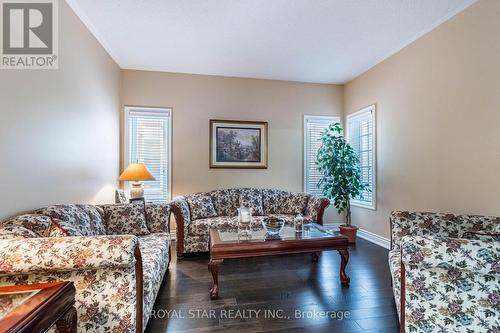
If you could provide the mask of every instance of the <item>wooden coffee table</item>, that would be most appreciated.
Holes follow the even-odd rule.
[[[211,299],[217,299],[219,292],[218,270],[225,258],[226,259],[301,253],[312,253],[313,263],[318,260],[320,251],[331,250],[337,250],[341,256],[340,271],[340,280],[342,285],[347,286],[349,285],[350,280],[345,271],[349,258],[347,237],[340,234],[334,231],[329,231],[320,225],[316,224],[309,224],[304,227],[303,233],[296,233],[292,226],[285,226],[280,234],[281,239],[266,240],[266,234],[263,229],[255,230],[251,233],[251,239],[239,236],[237,230],[223,231],[216,229],[210,229],[210,261],[208,266],[213,278],[213,285],[210,291],[210,295]]]
[[[19,285],[0,287],[0,332],[6,332],[10,333],[19,332],[45,332],[55,325],[59,333],[76,333],[77,329],[77,324],[76,311],[74,307],[75,297],[75,288],[72,282],[54,282],[38,284]]]

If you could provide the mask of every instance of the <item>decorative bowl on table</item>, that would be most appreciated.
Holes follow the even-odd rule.
[[[279,234],[283,228],[285,223],[284,219],[273,217],[267,217],[263,219],[262,224],[266,232],[269,236],[275,236]]]

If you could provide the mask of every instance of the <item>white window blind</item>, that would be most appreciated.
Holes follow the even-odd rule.
[[[375,106],[373,105],[347,116],[347,139],[359,157],[361,173],[361,181],[369,185],[369,190],[363,191],[362,195],[352,199],[351,202],[354,205],[367,208],[375,209],[376,202],[375,151]]]
[[[324,116],[304,116],[304,192],[316,195],[322,195],[322,190],[318,186],[319,181],[321,180],[322,176],[317,169],[316,163],[317,153],[322,144],[321,141],[321,132],[325,130],[330,125],[336,123],[340,123],[340,117]]]
[[[127,165],[131,163],[140,162],[144,163],[155,179],[154,181],[144,181],[143,184],[145,201],[150,202],[167,202],[170,198],[171,188],[170,179],[171,165],[170,161],[171,151],[171,109],[125,107],[125,129],[126,133],[125,138],[126,147],[125,152],[125,161]]]

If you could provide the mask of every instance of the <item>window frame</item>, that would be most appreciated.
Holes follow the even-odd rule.
[[[122,151],[123,171],[131,163],[128,159],[129,153],[129,130],[128,126],[130,111],[142,111],[146,114],[158,114],[167,113],[169,114],[168,121],[168,126],[169,132],[167,137],[168,143],[166,147],[167,151],[167,176],[168,188],[166,202],[169,202],[172,198],[172,149],[173,145],[172,141],[173,135],[173,128],[172,124],[173,114],[173,107],[156,107],[146,106],[124,105],[123,130],[123,147]],[[130,182],[123,182],[123,188],[128,190],[130,187]]]
[[[371,204],[351,198],[351,205],[356,207],[368,209],[373,210],[377,210],[377,137],[376,114],[376,105],[375,103],[361,109],[346,116],[346,139],[348,143],[350,137],[349,133],[350,129],[349,122],[350,119],[360,117],[367,113],[371,113],[373,128],[372,153],[372,182],[373,186],[372,191],[372,200]]]
[[[304,115],[303,119],[303,192],[309,194],[308,183],[309,174],[309,170],[308,166],[310,161],[309,156],[308,142],[310,141],[310,137],[307,126],[309,122],[314,121],[328,123],[332,124],[338,122],[342,125],[342,117],[337,115],[333,116],[317,115]]]

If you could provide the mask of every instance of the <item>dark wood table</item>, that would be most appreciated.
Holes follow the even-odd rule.
[[[77,324],[76,309],[74,308],[75,296],[75,288],[72,282],[55,282],[39,284],[19,285],[0,287],[0,333],[9,332],[7,333],[20,332],[24,333],[41,332],[45,332],[55,325],[59,333],[76,333],[77,329]]]
[[[225,259],[241,258],[261,256],[302,253],[312,253],[313,262],[317,261],[319,257],[319,252],[327,250],[337,250],[341,256],[340,271],[340,280],[342,285],[347,286],[349,285],[350,280],[345,271],[349,258],[347,237],[336,232],[327,230],[323,226],[316,224],[309,224],[304,226],[304,231],[297,234],[292,226],[285,226],[280,234],[280,239],[268,239],[266,232],[262,229],[252,230],[250,239],[240,235],[237,230],[231,230],[227,231],[215,229],[210,229],[210,261],[208,266],[213,278],[213,285],[210,291],[210,296],[212,300],[218,298],[219,292],[219,285],[218,276],[219,268]]]

